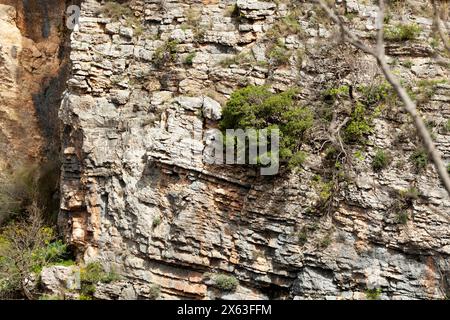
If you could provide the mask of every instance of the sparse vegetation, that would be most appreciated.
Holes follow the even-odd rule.
[[[385,39],[389,41],[396,41],[398,42],[403,41],[416,40],[419,36],[422,30],[420,26],[414,23],[408,24],[397,24],[393,26],[389,26],[385,27]]]
[[[174,62],[176,60],[177,56],[177,49],[178,41],[174,40],[170,41],[168,41],[161,46],[162,47],[157,48],[155,52],[152,60],[155,66],[159,68],[160,68]]]
[[[156,218],[155,216],[152,222],[152,227],[154,228],[158,227],[161,223],[162,221],[160,216],[156,216]]]
[[[397,213],[397,215],[396,219],[397,223],[401,224],[405,224],[407,223],[409,219],[409,215],[407,211],[401,211]]]
[[[103,267],[99,262],[92,262],[83,267],[80,270],[81,294],[84,297],[92,299],[94,294],[96,290],[96,285],[99,283],[108,283],[119,280],[119,276],[114,272],[106,272]]]
[[[429,158],[428,160],[428,156],[425,150],[421,148],[419,148],[411,155],[410,160],[418,172],[422,171],[428,164]]]
[[[196,53],[194,52],[192,53],[191,53],[185,58],[184,63],[185,64],[189,66],[192,66],[193,64],[193,60],[195,59],[196,55]]]
[[[391,162],[391,157],[386,151],[379,149],[376,153],[373,159],[372,163],[372,167],[374,171],[380,171],[388,167],[388,166]]]
[[[368,300],[379,300],[381,296],[382,291],[381,288],[375,288],[373,289],[367,289],[366,292],[366,296]]]
[[[283,42],[278,41],[274,45],[270,46],[269,47],[267,51],[267,55],[269,59],[269,64],[274,67],[283,66],[287,65],[293,53],[291,49],[290,51]]]

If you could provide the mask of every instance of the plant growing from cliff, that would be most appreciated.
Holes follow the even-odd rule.
[[[193,64],[193,60],[195,59],[196,55],[196,53],[194,52],[192,53],[191,53],[187,56],[186,57],[184,61],[184,64],[190,66],[194,65]]]
[[[414,23],[408,24],[397,24],[393,26],[387,26],[385,29],[385,39],[389,41],[405,41],[414,40],[418,38],[422,30],[420,26]]]
[[[172,40],[164,43],[161,47],[157,48],[155,52],[152,60],[154,64],[157,68],[160,68],[174,62],[176,60],[177,56],[177,49],[178,41],[174,40]]]
[[[417,82],[417,92],[415,95],[416,100],[418,104],[428,103],[432,97],[436,94],[437,87],[439,84],[443,84],[447,83],[447,79],[437,79],[435,80],[421,80]]]
[[[366,296],[368,300],[379,300],[381,298],[381,294],[382,292],[381,288],[375,288],[371,289],[367,289],[366,292]]]
[[[160,216],[157,216],[153,219],[152,224],[152,228],[154,228],[158,227],[161,223],[162,221]]]
[[[298,241],[301,246],[305,245],[307,243],[308,239],[308,231],[306,227],[303,227],[299,233],[297,235]]]
[[[92,298],[96,290],[96,285],[99,283],[108,283],[113,282],[119,279],[119,275],[112,271],[106,272],[102,265],[98,262],[91,262],[85,266],[80,269],[81,296]]]
[[[398,211],[396,218],[396,222],[400,224],[405,224],[407,223],[409,219],[409,215],[407,211],[400,211],[399,213]]]
[[[271,28],[266,32],[266,37],[271,41],[277,41],[281,38],[290,35],[303,35],[304,31],[301,26],[298,19],[295,14],[295,12],[290,12],[292,13],[282,18],[275,22]]]
[[[238,54],[228,58],[226,58],[220,61],[219,64],[222,67],[227,68],[233,65],[239,65],[237,66],[247,65],[251,65],[255,63],[255,60],[253,55],[249,52],[242,52]]]
[[[288,64],[290,59],[292,55],[292,51],[288,49],[284,43],[280,41],[278,41],[273,45],[269,46],[267,50],[267,56],[269,59],[269,64],[276,67],[280,66],[284,66]]]
[[[422,171],[427,165],[428,163],[428,156],[425,150],[421,148],[419,148],[410,156],[410,160],[418,172]]]
[[[111,19],[116,22],[123,16],[128,17],[134,15],[134,14],[128,3],[122,3],[122,4],[115,1],[107,1],[101,8],[103,14]]]
[[[306,131],[312,127],[313,121],[313,115],[310,109],[299,105],[295,100],[296,90],[292,89],[281,93],[272,93],[267,86],[248,86],[234,92],[231,96],[223,110],[223,115],[219,125],[222,130],[231,129],[279,129],[280,133],[280,158],[283,163],[289,163],[292,159],[291,166],[301,165],[307,156],[300,149]]]
[[[388,166],[391,162],[391,157],[386,151],[379,149],[376,153],[372,161],[372,167],[374,171],[380,171],[388,167]]]
[[[235,291],[239,283],[239,281],[233,276],[229,276],[225,274],[220,274],[212,276],[212,279],[214,286],[223,291]]]
[[[345,139],[348,142],[365,142],[365,136],[371,133],[373,129],[370,117],[368,116],[366,107],[361,103],[357,102],[352,113],[351,118],[348,124],[344,129]]]

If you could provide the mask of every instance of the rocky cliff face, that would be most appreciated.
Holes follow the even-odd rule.
[[[309,155],[303,170],[291,174],[285,170],[275,177],[261,177],[255,169],[234,165],[207,165],[202,158],[205,130],[216,127],[221,107],[234,90],[248,84],[268,84],[277,91],[299,86],[303,103],[319,109],[323,90],[344,85],[373,84],[379,75],[374,61],[350,47],[336,43],[332,28],[318,9],[304,2],[267,2],[252,0],[165,1],[153,0],[130,1],[119,13],[107,3],[84,0],[78,30],[71,34],[71,74],[60,111],[63,160],[60,226],[85,261],[98,259],[124,276],[124,280],[97,288],[96,296],[110,298],[149,298],[153,284],[160,285],[162,298],[301,298],[364,299],[368,291],[377,288],[383,299],[436,299],[448,296],[450,285],[450,226],[447,218],[450,202],[430,164],[418,174],[409,160],[417,145],[407,118],[399,106],[384,111],[374,119],[374,129],[366,145],[352,145],[351,164],[345,172],[347,178],[335,185],[330,206],[322,211],[313,210],[321,197],[316,177],[325,163],[324,151],[312,139],[305,148]],[[426,40],[432,24],[420,11],[405,7],[394,13],[391,19],[417,22],[421,29],[420,41],[391,42],[387,48],[391,64],[407,83],[416,83],[420,80],[448,79],[448,68],[435,62],[432,46]],[[450,85],[439,80],[421,107],[422,114],[435,124],[433,128],[438,147],[446,159],[450,159],[450,134],[440,126],[450,115]],[[345,1],[341,8],[364,37],[373,29],[376,8],[363,1]],[[283,63],[275,63],[279,56],[268,53],[275,43],[270,36],[279,21],[298,20],[291,31],[282,29],[277,36],[290,54]],[[236,277],[240,282],[235,293],[222,293],[212,282],[208,273],[224,273]],[[378,149],[388,150],[392,154],[393,164],[382,172],[373,172],[371,163]],[[394,209],[405,189],[415,194],[408,196],[402,218]]]
[[[59,133],[57,111],[59,107],[61,94],[65,86],[65,54],[64,12],[66,5],[65,1],[32,1],[2,0],[0,4],[0,102],[1,106],[0,115],[0,168],[16,165],[21,162],[39,161],[47,151],[54,151],[58,149]]]

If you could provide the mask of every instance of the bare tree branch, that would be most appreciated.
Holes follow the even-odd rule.
[[[313,0],[313,2],[319,5],[326,13],[334,23],[338,25],[344,40],[367,54],[373,56],[376,60],[379,67],[383,73],[386,79],[391,85],[398,96],[403,103],[404,109],[408,112],[412,119],[417,132],[420,137],[425,148],[434,165],[443,185],[450,196],[450,178],[448,174],[447,169],[440,155],[422,118],[417,111],[415,102],[411,99],[406,90],[397,78],[392,72],[387,62],[384,47],[383,25],[385,5],[383,0],[379,0],[379,8],[377,26],[377,43],[375,48],[369,46],[364,43],[346,27],[344,23],[335,10],[331,9],[323,0]]]

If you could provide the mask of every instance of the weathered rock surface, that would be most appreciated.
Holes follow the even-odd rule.
[[[304,170],[294,174],[282,173],[274,177],[260,177],[256,171],[242,166],[207,165],[202,158],[206,131],[217,126],[221,104],[236,88],[249,84],[271,84],[277,91],[299,85],[305,104],[313,103],[330,84],[338,85],[345,81],[370,84],[379,74],[374,61],[332,41],[330,27],[314,18],[312,6],[302,3],[298,6],[302,33],[282,36],[287,48],[294,53],[307,52],[299,62],[300,54],[292,54],[286,66],[269,67],[264,47],[269,46],[264,34],[275,21],[290,13],[284,5],[276,6],[274,2],[238,0],[237,5],[243,16],[230,18],[230,1],[206,1],[193,20],[194,1],[132,1],[132,11],[145,23],[141,35],[124,30],[126,19],[114,22],[98,13],[100,2],[87,0],[82,5],[80,28],[71,37],[72,73],[60,112],[63,128],[63,163],[60,225],[65,229],[68,241],[75,245],[86,260],[97,259],[121,272],[128,280],[109,284],[98,292],[100,298],[147,298],[152,284],[161,286],[161,298],[291,298],[364,299],[368,289],[379,288],[383,299],[438,299],[450,294],[450,226],[447,217],[450,210],[450,202],[431,165],[418,175],[408,160],[415,148],[413,142],[398,143],[400,132],[410,133],[407,118],[401,111],[383,113],[375,121],[375,129],[361,157],[354,159],[348,182],[340,186],[334,209],[322,214],[310,213],[319,196],[311,182],[320,161],[320,154],[311,154]],[[448,70],[435,63],[428,47],[409,43],[389,47],[389,51],[399,59],[410,62],[412,67],[396,66],[403,78],[412,81],[434,78],[448,78]],[[442,124],[450,115],[448,86],[443,85],[421,108],[423,115]],[[408,211],[409,220],[400,225],[392,209],[398,192],[414,186],[421,194]],[[234,294],[219,291],[204,280],[206,272],[218,272],[233,275],[240,281]],[[348,1],[349,11],[360,15],[353,21],[363,34],[367,33],[366,24],[373,23],[375,8],[356,1]],[[151,63],[156,51],[168,39],[178,39],[175,59],[161,68]],[[394,164],[379,174],[372,171],[371,161],[378,147],[390,150]],[[436,129],[434,133],[439,148],[446,160],[450,159],[449,133]],[[225,66],[219,62],[240,52],[250,52],[259,63],[236,62]],[[191,65],[183,63],[190,52],[196,53]],[[301,230],[308,230],[305,241],[298,241]],[[429,25],[423,25],[424,32],[430,32]],[[348,61],[350,54],[357,58]]]

